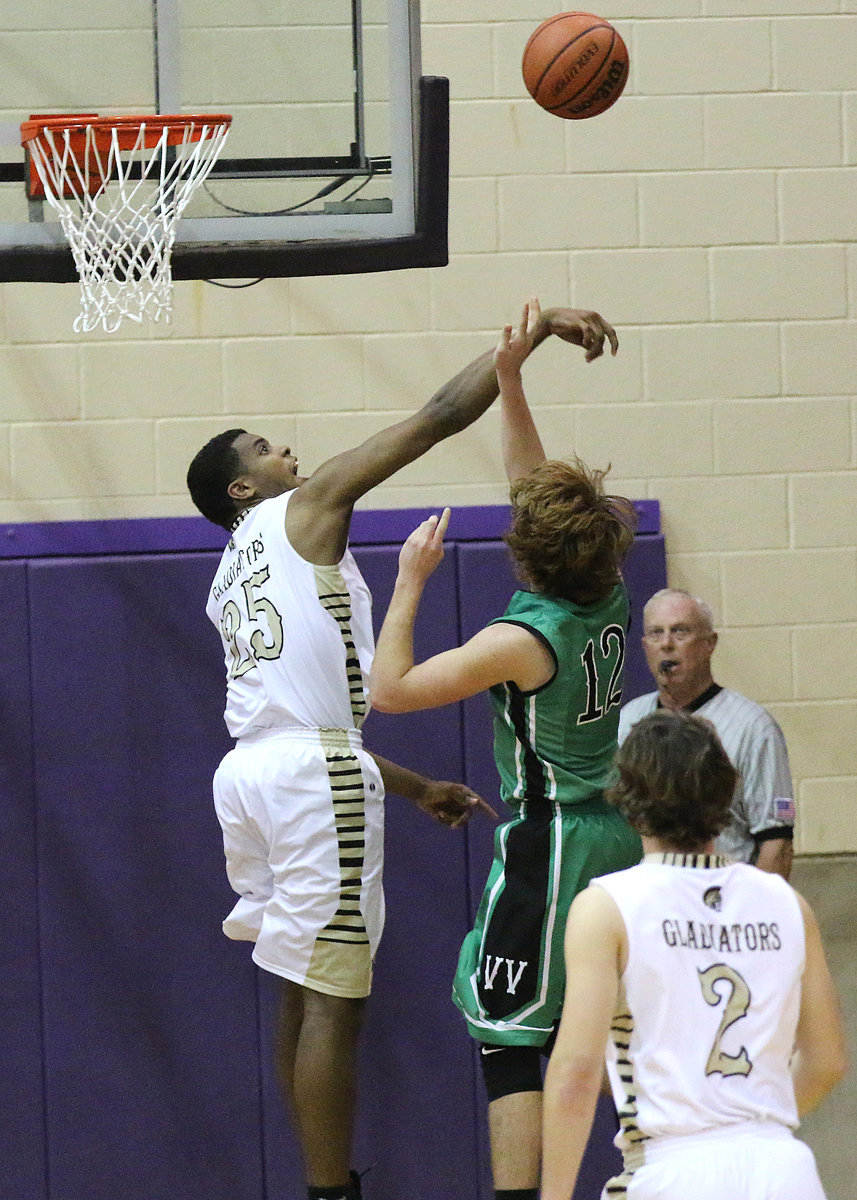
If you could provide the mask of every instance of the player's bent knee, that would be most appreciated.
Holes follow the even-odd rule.
[[[543,1086],[541,1071],[541,1049],[534,1046],[492,1046],[482,1045],[480,1053],[480,1061],[489,1102],[514,1093],[541,1091]]]

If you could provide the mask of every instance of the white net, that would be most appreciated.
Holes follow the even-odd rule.
[[[73,326],[79,333],[101,327],[108,332],[116,330],[125,316],[136,322],[171,320],[173,284],[170,260],[178,222],[193,192],[208,176],[222,148],[229,126],[229,117],[142,118],[110,125],[104,120],[64,127],[45,121],[26,137],[30,155],[49,204],[56,210],[71,248],[80,280],[81,311]]]

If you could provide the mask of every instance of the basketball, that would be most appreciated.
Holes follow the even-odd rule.
[[[628,78],[629,60],[625,43],[613,26],[604,19],[588,13],[569,12],[555,15],[542,22],[530,36],[523,53],[522,71],[525,84],[531,96],[546,111],[562,118],[576,120],[596,116],[612,106],[622,93]]]

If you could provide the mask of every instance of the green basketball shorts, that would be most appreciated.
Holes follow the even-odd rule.
[[[559,1018],[564,994],[565,971],[563,942],[567,916],[572,900],[593,878],[635,865],[643,857],[640,839],[615,808],[600,799],[538,815],[519,817],[499,827],[495,835],[495,853],[474,926],[463,942],[453,986],[453,1000],[465,1016],[471,1035],[481,1042],[498,1045],[544,1045]]]

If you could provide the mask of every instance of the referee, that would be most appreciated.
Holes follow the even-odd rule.
[[[716,840],[717,852],[731,859],[750,863],[788,879],[792,865],[795,804],[785,739],[778,724],[766,709],[739,693],[714,682],[710,661],[718,640],[709,604],[683,590],[668,588],[656,592],[644,607],[643,649],[658,690],[628,702],[620,712],[619,741],[621,745],[633,725],[658,708],[694,712],[710,720],[739,775],[727,826]]]

